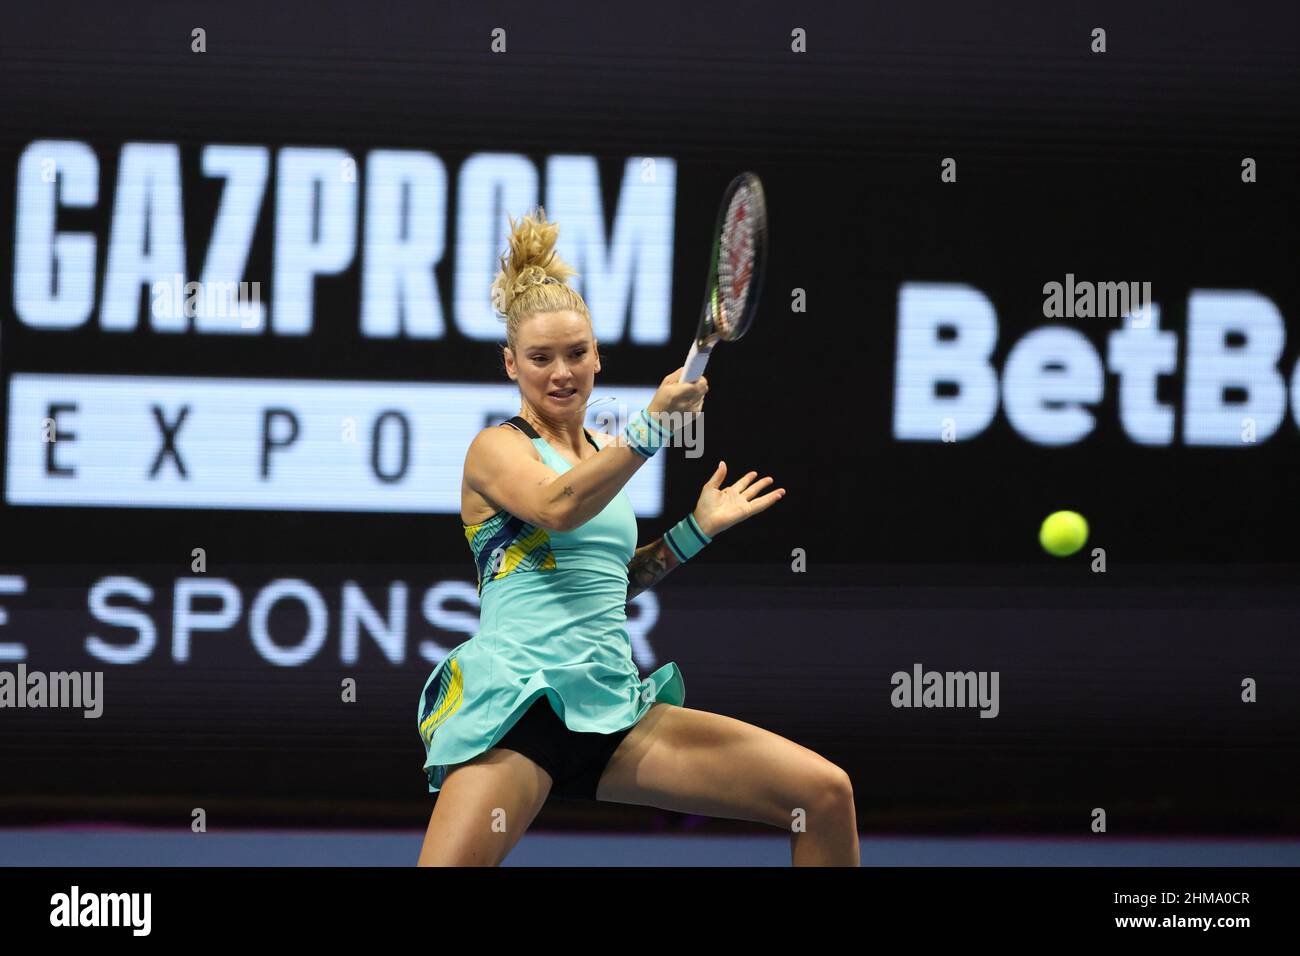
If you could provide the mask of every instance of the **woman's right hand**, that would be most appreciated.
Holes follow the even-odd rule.
[[[647,408],[647,412],[653,415],[665,412],[701,412],[705,395],[708,390],[707,378],[703,376],[693,382],[680,382],[681,377],[685,369],[684,365],[664,378]]]

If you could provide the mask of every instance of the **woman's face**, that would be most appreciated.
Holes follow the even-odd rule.
[[[506,367],[511,379],[518,382],[523,396],[535,409],[559,418],[572,410],[584,410],[594,386],[594,376],[600,369],[599,357],[589,321],[578,312],[536,313],[520,323],[514,354],[506,350]]]

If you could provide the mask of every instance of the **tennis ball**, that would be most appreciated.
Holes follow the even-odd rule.
[[[1063,510],[1052,513],[1042,523],[1039,534],[1039,539],[1042,546],[1049,554],[1059,557],[1072,555],[1082,548],[1088,538],[1088,525],[1083,516],[1076,512]]]

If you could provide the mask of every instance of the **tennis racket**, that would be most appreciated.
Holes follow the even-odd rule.
[[[743,336],[753,322],[758,303],[768,244],[766,203],[763,188],[757,175],[747,172],[736,177],[727,187],[721,203],[711,255],[703,310],[695,341],[689,351],[681,381],[697,381],[702,374],[714,347],[719,341],[734,341]]]

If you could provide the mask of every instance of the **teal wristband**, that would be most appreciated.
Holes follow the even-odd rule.
[[[631,420],[623,433],[628,446],[644,458],[649,459],[662,447],[667,444],[672,433],[670,429],[666,428],[643,408]]]
[[[692,558],[711,542],[712,538],[704,534],[692,515],[688,515],[665,533],[664,539],[680,563],[684,563]]]

